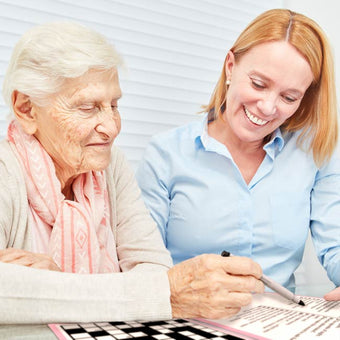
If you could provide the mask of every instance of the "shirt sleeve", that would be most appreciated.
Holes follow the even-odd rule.
[[[147,207],[150,211],[152,217],[155,221],[161,233],[165,246],[167,237],[166,232],[167,228],[167,224],[169,217],[170,203],[168,178],[169,164],[171,161],[169,154],[165,150],[160,147],[160,144],[154,137],[147,148],[136,172],[136,178],[140,187],[142,192],[142,196]]]
[[[0,188],[1,186],[0,195],[0,249],[5,249],[8,243],[9,233],[9,229],[11,225],[12,208],[10,202],[10,192],[8,186],[8,177],[0,161]]]
[[[0,308],[0,324],[54,323],[65,322],[90,322],[169,319],[171,314],[168,277],[166,271],[151,271],[104,274],[75,274],[49,271],[0,262],[0,304],[7,308]]]
[[[319,260],[326,270],[329,278],[336,286],[340,286],[340,158],[338,152],[328,164],[321,168],[318,172],[311,197],[311,233],[313,241]]]
[[[115,202],[117,232],[116,235],[117,250],[120,266],[123,271],[132,270],[143,270],[147,269],[168,270],[172,265],[172,260],[169,252],[164,245],[159,231],[149,212],[146,208],[141,196],[141,192],[136,182],[134,174],[122,152],[118,149],[116,149],[113,156],[114,168],[113,172],[115,193],[116,197]]]
[[[27,198],[25,184],[18,161],[13,156],[9,156],[7,150],[2,143],[0,146],[0,189],[0,250],[8,247],[21,248],[27,247],[31,242],[30,236],[27,230]],[[18,230],[20,227],[20,233]]]

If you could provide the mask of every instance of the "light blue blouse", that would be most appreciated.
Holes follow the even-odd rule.
[[[266,155],[251,182],[247,185],[226,147],[207,134],[207,123],[205,119],[171,130],[153,137],[136,174],[145,202],[158,226],[175,263],[203,253],[219,253],[224,249],[236,255],[251,257],[262,266],[264,273],[290,289],[295,289],[294,272],[302,260],[305,242],[310,228],[314,244],[320,261],[327,271],[329,277],[338,287],[340,283],[340,159],[338,150],[328,164],[318,169],[313,160],[312,154],[304,152],[296,146],[297,133],[282,136],[279,128],[264,148]]]

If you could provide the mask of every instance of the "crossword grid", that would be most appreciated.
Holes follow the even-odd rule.
[[[133,338],[138,340],[155,339],[161,340],[168,339],[198,340],[202,339],[221,340],[225,339],[234,340],[243,340],[243,338],[219,332],[215,330],[202,325],[196,324],[187,320],[181,319],[173,319],[175,320],[147,322],[117,322],[97,323],[65,324],[59,325],[68,335],[70,339],[75,339],[79,340],[92,339],[104,340],[113,339],[129,339]]]

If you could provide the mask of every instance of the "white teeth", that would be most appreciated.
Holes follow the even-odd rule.
[[[254,116],[244,107],[244,112],[245,110],[246,115],[251,122],[257,125],[263,126],[264,125],[267,123],[268,123],[268,121],[262,120]]]

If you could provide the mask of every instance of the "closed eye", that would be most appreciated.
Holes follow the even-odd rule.
[[[289,103],[293,103],[298,99],[294,98],[287,96],[283,96],[284,100]]]
[[[82,111],[92,111],[98,107],[95,105],[83,105],[78,108]]]
[[[265,88],[265,84],[257,80],[251,79],[252,86],[257,89],[263,89]]]
[[[294,103],[302,98],[302,95],[300,98],[300,96],[284,95],[283,93],[282,97],[285,102],[291,104],[289,103]]]

